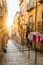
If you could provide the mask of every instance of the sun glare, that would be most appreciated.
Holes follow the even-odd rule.
[[[13,22],[7,22],[6,25],[8,26],[12,26]]]

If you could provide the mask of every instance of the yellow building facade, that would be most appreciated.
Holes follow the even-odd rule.
[[[22,19],[24,21],[24,25],[23,26],[25,30],[26,31],[28,26],[29,29],[28,30],[31,32],[41,32],[39,33],[43,32],[43,0],[20,0],[20,7],[21,17],[20,21],[22,22]],[[34,48],[34,43],[33,46]],[[26,33],[27,32],[25,32],[25,33]],[[25,35],[24,34],[24,36],[25,36]],[[39,44],[39,46],[40,46],[40,45]],[[43,48],[43,45],[42,46]]]
[[[20,8],[20,21],[21,25],[20,23],[21,29],[21,40],[23,41],[21,41],[23,44],[26,38],[25,33],[26,35],[26,28],[28,16],[28,13],[26,11],[26,0],[20,0],[20,6],[19,4]]]
[[[31,26],[33,30],[31,30],[36,32],[37,31],[37,32],[41,32],[42,31],[42,26],[41,26],[42,25],[42,16],[43,16],[42,12],[43,12],[43,3],[40,3],[40,0],[31,0],[27,3],[27,12],[28,12],[28,23],[30,23],[30,25],[31,25],[31,23],[32,23],[33,27]],[[32,22],[30,23],[30,22]]]
[[[19,31],[19,27],[20,29],[19,25],[20,21],[19,22],[20,16],[20,12],[16,12],[16,13],[14,17],[14,29],[17,31]]]
[[[2,41],[3,37],[3,36],[5,32],[6,28],[5,29],[6,23],[7,12],[7,8],[5,0],[0,0],[0,60],[2,58],[3,52],[2,53],[3,49],[3,39]]]
[[[28,25],[30,32],[41,32],[39,33],[43,32],[43,1],[39,0],[29,0],[27,4],[27,8],[28,16]],[[41,46],[43,50],[43,46],[40,42],[40,44],[36,44],[37,49],[38,48],[41,48]],[[32,44],[33,46],[34,49],[35,44]]]

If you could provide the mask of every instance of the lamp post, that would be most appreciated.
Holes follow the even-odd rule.
[[[36,5],[35,16],[35,31],[36,33],[36,28],[37,16],[37,2],[36,0]],[[36,65],[37,61],[37,54],[36,43],[34,44],[35,52],[35,65]]]

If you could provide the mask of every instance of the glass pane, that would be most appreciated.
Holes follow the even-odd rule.
[[[33,0],[30,0],[29,4],[31,5],[29,6],[33,6]]]

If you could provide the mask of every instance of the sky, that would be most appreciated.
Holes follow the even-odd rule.
[[[7,0],[7,7],[8,11],[7,22],[10,26],[11,24],[9,23],[13,22],[14,18],[15,15],[18,10],[19,12],[19,0]]]

